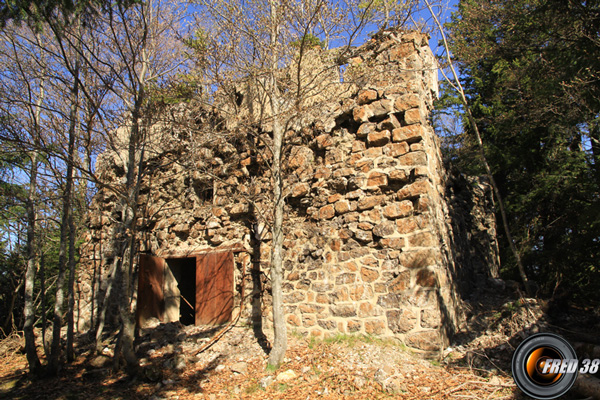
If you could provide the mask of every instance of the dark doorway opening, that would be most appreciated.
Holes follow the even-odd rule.
[[[179,297],[178,301],[174,301],[172,305],[176,307],[178,302],[179,321],[184,325],[193,325],[195,322],[196,308],[195,310],[196,296],[196,257],[191,258],[174,258],[166,260],[168,266],[172,273],[175,280],[178,291],[172,291]]]

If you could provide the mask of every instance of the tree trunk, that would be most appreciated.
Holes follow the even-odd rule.
[[[273,125],[273,145],[272,149],[273,157],[272,167],[273,185],[273,198],[274,214],[272,230],[271,279],[272,291],[272,305],[274,336],[273,345],[269,357],[268,364],[277,367],[282,363],[287,349],[287,330],[284,313],[282,288],[283,276],[283,259],[282,255],[283,245],[283,224],[284,202],[281,157],[283,145],[284,130],[281,125],[279,113],[279,104],[280,98],[276,74],[277,66],[277,42],[279,26],[278,21],[278,4],[276,0],[269,1],[271,17],[271,58],[269,67],[270,77],[269,94]]]
[[[110,303],[110,299],[114,285],[117,268],[118,259],[116,257],[113,261],[113,265],[109,273],[110,278],[107,284],[107,288],[103,303],[98,305],[98,325],[95,337],[96,344],[95,345],[97,353],[100,354],[102,350],[102,334],[104,329],[106,318],[106,314],[108,307]],[[98,274],[98,276],[101,276],[101,270]],[[100,287],[100,283],[98,283],[98,287]]]
[[[27,229],[27,264],[25,278],[24,303],[24,329],[26,355],[30,372],[35,374],[39,374],[41,369],[41,365],[35,345],[34,326],[35,317],[33,299],[33,288],[35,279],[36,267],[36,242],[35,238],[36,232],[36,220],[35,201],[37,185],[38,163],[38,155],[36,151],[31,156],[31,166],[28,197],[26,205],[28,226]]]
[[[73,214],[73,192],[72,188],[74,183],[75,144],[78,117],[79,93],[79,62],[77,59],[75,67],[75,83],[73,89],[73,102],[71,112],[71,125],[69,131],[69,139],[67,165],[67,179],[69,182],[69,190],[68,194],[70,198],[69,203],[70,210],[67,221],[69,230],[68,235],[68,244],[69,248],[68,261],[69,270],[68,289],[67,335],[67,360],[70,362],[74,360],[74,290],[75,268],[75,238],[76,232]]]
[[[283,221],[284,207],[283,184],[281,174],[281,153],[283,137],[283,129],[276,123],[274,123],[273,162],[273,170],[274,186],[273,190],[274,198],[274,217],[272,231],[273,236],[271,264],[272,305],[274,333],[274,340],[268,363],[274,366],[279,366],[283,361],[287,347],[287,333],[283,303],[283,294],[282,290],[283,274],[283,259],[282,255],[283,245]]]
[[[41,293],[41,298],[42,320],[42,341],[44,348],[44,354],[48,357],[50,353],[46,340],[47,321],[46,308],[46,299],[45,276],[45,258],[42,252],[40,259],[40,271]]]
[[[62,311],[64,304],[64,289],[65,271],[68,260],[67,251],[67,247],[70,241],[70,235],[72,220],[72,211],[71,207],[74,166],[75,137],[77,122],[77,116],[79,84],[78,73],[78,63],[76,63],[76,67],[74,71],[74,81],[71,93],[71,104],[68,139],[67,167],[63,197],[63,202],[60,234],[59,257],[59,271],[57,283],[56,303],[55,304],[51,353],[48,364],[48,372],[53,375],[58,373],[60,355],[61,351],[60,345],[62,322]],[[70,292],[73,288],[69,287]]]
[[[75,270],[75,239],[76,231],[73,219],[73,212],[71,212],[69,216],[69,252],[68,261],[69,269],[68,292],[67,335],[67,359],[70,363],[75,359],[74,350],[74,333],[75,329],[74,322],[74,316],[75,296],[74,292]]]

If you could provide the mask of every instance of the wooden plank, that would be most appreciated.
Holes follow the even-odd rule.
[[[196,259],[197,263],[196,278],[196,325],[210,325],[221,324],[227,322],[231,319],[233,304],[233,252],[219,252],[215,253],[198,254]]]
[[[143,327],[146,320],[153,318],[157,318],[162,321],[164,308],[164,277],[165,259],[145,254],[140,254],[139,259],[138,288],[136,315],[136,322],[139,327]]]

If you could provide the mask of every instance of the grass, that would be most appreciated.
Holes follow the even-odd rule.
[[[284,383],[278,383],[276,388],[277,388],[278,391],[282,392],[286,391],[289,387],[288,384]]]
[[[328,344],[342,343],[350,347],[353,347],[361,343],[378,345],[379,346],[384,346],[388,345],[395,346],[399,346],[403,350],[407,349],[405,345],[391,338],[382,338],[370,335],[361,334],[353,335],[339,333],[332,336],[326,338],[321,342]]]
[[[250,395],[262,390],[263,392],[264,390],[264,389],[261,385],[257,383],[254,383],[250,385],[243,391],[247,394]]]
[[[270,364],[267,364],[266,369],[267,372],[272,373],[278,370],[278,366]]]

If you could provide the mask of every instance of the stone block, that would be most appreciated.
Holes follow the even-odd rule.
[[[392,138],[393,142],[401,142],[405,141],[409,143],[414,143],[422,140],[424,133],[424,128],[420,125],[408,125],[410,126],[405,126],[392,130]]]
[[[386,312],[388,327],[392,332],[397,333],[405,333],[410,331],[414,329],[417,325],[417,316],[412,310],[408,309],[404,309],[402,310],[390,310]]]
[[[362,327],[362,321],[358,320],[351,320],[347,322],[347,326],[348,332],[352,333],[361,331]]]
[[[420,143],[412,143],[410,146],[410,151],[414,151],[412,152],[419,151],[423,151],[425,150],[424,146],[422,142],[418,142]]]
[[[319,166],[321,167],[317,167],[314,176],[315,179],[328,179],[331,177],[332,173],[331,169],[324,166]]]
[[[390,61],[395,62],[401,62],[411,54],[415,52],[414,42],[408,42],[397,45],[390,49],[389,53],[389,57]]]
[[[391,138],[391,134],[389,130],[385,130],[381,131],[376,131],[369,133],[367,139],[369,146],[382,146],[390,142]]]
[[[435,309],[426,309],[421,311],[420,324],[422,328],[426,328],[435,329],[441,327],[441,319],[440,312]]]
[[[396,111],[401,112],[414,108],[418,108],[420,105],[420,100],[418,94],[410,93],[397,97],[394,103],[394,107]]]
[[[330,296],[333,303],[335,303],[346,302],[350,300],[349,295],[348,288],[344,286],[338,286]]]
[[[329,147],[333,145],[333,138],[328,134],[324,134],[317,136],[315,139],[316,144],[319,149],[323,149]]]
[[[374,168],[374,164],[373,160],[369,159],[362,159],[356,163],[356,168],[362,172],[367,173],[373,169]]]
[[[367,158],[371,158],[373,159],[378,157],[382,155],[383,153],[383,151],[381,147],[371,147],[364,151],[363,155]]]
[[[337,328],[337,324],[333,321],[329,320],[318,320],[318,325],[324,329],[327,330],[332,331],[336,329]]]
[[[312,284],[312,290],[320,293],[327,292],[333,289],[334,285],[330,283],[314,282]]]
[[[367,122],[369,118],[373,116],[373,112],[369,105],[365,105],[354,108],[353,113],[353,117],[356,122]]]
[[[352,272],[354,272],[358,271],[358,267],[355,261],[349,261],[342,264],[342,269]]]
[[[339,193],[336,193],[327,197],[327,202],[330,203],[334,203],[343,198],[343,195]]]
[[[398,143],[390,143],[386,145],[383,149],[383,153],[388,156],[392,157],[396,157],[408,153],[410,150],[409,145],[405,142],[402,142]]]
[[[365,243],[372,242],[373,240],[373,235],[371,231],[356,230],[355,234],[355,238],[360,241]]]
[[[407,239],[408,243],[410,247],[432,247],[437,246],[438,242],[435,236],[430,232],[421,232],[410,236]]]
[[[378,95],[376,90],[370,89],[365,89],[367,90],[362,90],[358,92],[357,101],[360,106],[361,105],[377,100]]]
[[[348,200],[342,199],[344,200],[337,201],[334,206],[337,214],[344,214],[348,212],[353,211],[356,209],[356,204],[351,204]]]
[[[344,152],[339,148],[332,148],[326,152],[325,159],[325,163],[326,165],[330,165],[338,163],[344,160]]]
[[[425,152],[421,151],[414,152],[410,152],[406,154],[399,156],[399,161],[400,165],[405,166],[414,166],[423,165],[423,166],[427,165],[427,156]]]
[[[419,286],[426,287],[434,287],[438,286],[435,272],[428,269],[422,269],[417,272],[416,277],[416,282]]]
[[[324,304],[328,304],[329,302],[329,298],[326,294],[320,293],[318,295],[317,293],[316,299],[315,299],[317,303]]]
[[[404,120],[406,124],[407,125],[411,125],[421,123],[421,112],[419,108],[413,108],[415,109],[406,110],[404,114]]]
[[[335,209],[334,205],[330,204],[320,208],[319,213],[319,219],[326,220],[333,218],[335,215]]]
[[[336,279],[336,285],[351,284],[353,284],[356,280],[356,275],[353,273],[343,273],[339,275],[338,275]]]
[[[361,198],[358,202],[358,210],[367,210],[375,207],[376,206],[380,205],[385,201],[386,197],[385,195],[380,195],[376,196],[369,196]]]
[[[376,171],[374,171],[370,173],[369,174],[366,181],[366,188],[372,188],[376,187],[387,186],[388,182],[388,179],[386,174],[382,172]]]
[[[284,303],[290,304],[297,303],[301,302],[305,300],[305,293],[300,291],[295,291],[295,292],[288,294],[284,294],[283,299]]]
[[[389,236],[395,233],[396,228],[396,224],[392,221],[383,221],[383,222],[377,225],[373,228],[373,234],[376,236],[380,237],[384,237]]]
[[[364,222],[368,222],[374,224],[379,224],[382,220],[380,210],[376,209],[370,209],[372,210],[365,211],[360,214],[359,215],[359,221]]]
[[[383,215],[388,218],[392,219],[401,218],[409,216],[413,213],[413,204],[410,200],[405,200],[397,203],[393,203],[388,205],[383,208]]]
[[[407,304],[411,306],[422,308],[433,308],[438,306],[436,291],[436,289],[421,288],[414,292],[409,295],[404,295],[401,300],[403,304]]]
[[[396,228],[399,234],[407,234],[424,228],[428,225],[426,219],[422,216],[412,216],[410,217],[401,218],[396,220]]]
[[[425,179],[421,179],[410,184],[406,185],[400,189],[397,193],[398,200],[404,200],[410,198],[414,198],[422,195],[427,194],[431,187],[429,180]]]
[[[356,309],[355,305],[351,304],[342,304],[340,305],[333,305],[330,307],[330,311],[333,316],[340,317],[352,317],[356,316]]]
[[[372,321],[365,321],[365,333],[374,335],[378,335],[384,333],[386,328],[385,324],[383,321],[379,320],[376,320]]]
[[[307,183],[298,183],[293,186],[290,196],[294,198],[303,197],[307,195],[310,191],[310,185]],[[234,214],[233,213],[233,207],[232,209],[232,215],[236,215]]]
[[[373,298],[374,294],[373,288],[367,282],[363,284],[357,284],[350,286],[349,293],[350,298],[354,301],[369,299]]]
[[[388,99],[384,99],[374,102],[370,105],[371,113],[372,111],[372,116],[379,117],[388,114],[393,111],[393,104],[392,100]]]
[[[292,326],[300,326],[302,325],[302,321],[301,320],[298,316],[294,314],[291,314],[287,316],[287,323]]]
[[[402,266],[413,269],[422,268],[435,264],[436,262],[435,252],[431,249],[427,249],[423,250],[417,250],[405,251],[401,253],[399,259]]]
[[[387,130],[391,131],[402,126],[400,122],[394,114],[389,114],[388,118],[387,118],[378,124],[377,125],[377,129],[382,130]]]
[[[290,157],[288,163],[289,168],[295,169],[306,166],[313,163],[314,159],[314,154],[311,149],[305,146],[296,146],[291,149]]]
[[[399,308],[401,304],[402,299],[400,295],[393,293],[387,293],[389,294],[380,295],[376,303],[385,309],[388,309]]]
[[[359,222],[357,226],[358,228],[359,229],[367,231],[369,231],[373,229],[373,224],[372,224],[368,222]]]
[[[385,248],[397,249],[401,249],[405,247],[405,239],[403,238],[382,238],[380,241],[381,246]]]
[[[440,349],[443,345],[443,343],[439,333],[437,330],[432,330],[430,331],[423,331],[413,332],[405,336],[405,342],[408,346],[428,351],[436,351]]]
[[[390,171],[388,175],[388,178],[393,181],[405,182],[409,180],[409,175],[405,170],[401,169],[395,169],[391,171]]]
[[[302,322],[304,327],[309,328],[307,327],[312,327],[316,325],[317,321],[316,317],[313,315],[303,315],[302,318]]]
[[[381,313],[378,307],[373,304],[369,302],[363,302],[359,304],[358,315],[360,318],[364,318],[381,315]]]
[[[400,293],[410,288],[410,282],[411,276],[410,271],[403,271],[391,281],[388,284],[388,291],[391,293]]]
[[[363,138],[367,137],[370,133],[375,132],[377,125],[374,123],[368,122],[364,122],[366,123],[361,124],[357,131],[357,137],[362,138]]]
[[[352,152],[355,153],[361,152],[365,150],[366,149],[366,145],[363,141],[359,140],[355,140],[352,144]]]
[[[362,267],[361,270],[361,277],[364,283],[365,282],[372,282],[376,280],[379,276],[379,272],[377,272],[377,270],[369,268]]]

